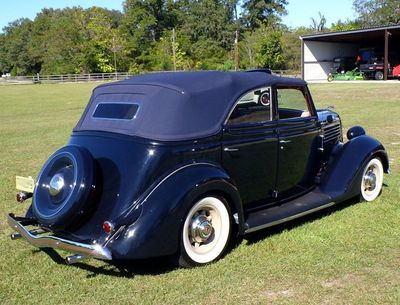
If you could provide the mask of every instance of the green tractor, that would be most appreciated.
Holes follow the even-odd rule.
[[[362,73],[356,65],[356,59],[353,57],[338,57],[333,59],[332,72],[328,76],[328,81],[339,80],[365,80],[365,75],[363,71]]]
[[[353,70],[345,72],[344,71],[340,73],[337,72],[329,73],[327,80],[330,82],[334,80],[341,80],[345,81],[352,80],[364,80],[365,78],[365,74],[358,69],[360,68],[354,68]]]

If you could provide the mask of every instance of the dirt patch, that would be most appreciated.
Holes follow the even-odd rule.
[[[280,298],[288,298],[293,297],[295,296],[295,292],[291,289],[285,289],[287,290],[275,291],[266,291],[262,293],[263,296],[270,300],[276,300]]]
[[[331,279],[324,281],[321,283],[322,287],[327,288],[344,288],[349,286],[350,284],[353,285],[356,283],[361,283],[362,281],[360,277],[354,274],[345,274],[344,276],[337,278]]]

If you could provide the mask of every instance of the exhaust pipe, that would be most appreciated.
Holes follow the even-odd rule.
[[[38,228],[36,229],[30,230],[29,233],[31,233],[33,235],[37,235],[48,232],[42,228]],[[18,232],[13,232],[10,236],[12,240],[16,240],[22,237],[22,235]]]
[[[16,240],[22,237],[20,233],[16,232],[15,232],[11,234],[10,235],[10,236],[12,240]]]
[[[86,257],[86,256],[79,254],[74,254],[76,255],[67,256],[65,260],[66,264],[70,265],[76,263],[85,259]]]

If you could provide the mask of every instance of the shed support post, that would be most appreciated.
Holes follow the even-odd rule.
[[[301,70],[301,78],[304,80],[305,73],[304,68],[304,41],[301,36],[300,38],[301,42],[301,68],[300,66]]]
[[[384,50],[384,80],[387,80],[388,78],[388,44],[389,33],[387,29],[385,29],[385,33]]]

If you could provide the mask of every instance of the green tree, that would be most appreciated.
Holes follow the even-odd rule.
[[[339,19],[337,22],[332,24],[330,30],[333,31],[344,31],[355,30],[361,28],[362,28],[362,24],[358,21],[357,20],[353,21],[354,20],[348,20],[344,21],[344,22]]]
[[[87,24],[87,28],[90,40],[89,48],[91,49],[91,55],[95,59],[96,65],[95,70],[99,72],[113,72],[117,70],[117,57],[123,49],[125,45],[124,35],[118,31],[119,21],[120,17],[111,11],[97,7],[93,7],[87,10],[88,19]]]
[[[148,56],[149,65],[150,69],[148,70],[157,71],[164,71],[173,70],[172,51],[171,35],[170,31],[166,30],[162,37],[155,43],[154,43],[152,47],[152,52]]]
[[[239,52],[241,56],[241,68],[247,69],[250,68],[256,68],[257,66],[256,59],[256,55],[258,51],[257,47],[259,43],[262,36],[262,33],[260,36],[260,30],[255,30],[257,31],[248,31],[244,33],[242,38],[239,42]]]
[[[40,73],[50,74],[73,73],[90,70],[84,54],[88,48],[84,47],[88,40],[86,33],[85,11],[81,8],[75,7],[73,8],[67,8],[60,10],[48,9],[44,9],[38,14],[33,22],[32,32],[32,36],[28,44],[29,55],[38,65]]]
[[[9,61],[7,59],[7,54],[6,47],[5,49],[7,39],[5,35],[0,33],[0,74],[7,73],[11,71],[11,65]]]
[[[358,15],[358,19],[360,23],[364,26],[374,26],[393,25],[400,24],[400,1],[396,0],[353,0],[353,7]]]
[[[128,70],[136,72],[173,69],[171,32],[175,28],[175,58],[177,69],[183,70],[196,69],[233,69],[238,49],[241,58],[241,67],[269,66],[275,68],[282,66],[282,43],[292,44],[286,34],[281,37],[278,33],[284,28],[279,22],[280,16],[285,13],[286,0],[250,1],[226,0],[125,0],[123,4],[123,13],[96,7],[85,9],[78,7],[59,9],[43,9],[33,21],[26,19],[18,20],[8,26],[0,36],[0,68],[4,71],[12,70],[14,74],[33,74],[39,72],[43,74],[83,73],[92,72],[108,72]],[[286,50],[283,54],[285,60],[292,57]],[[239,43],[237,50],[235,42],[237,35]],[[278,56],[273,59],[271,54]],[[243,10],[238,9],[243,5]]]
[[[80,31],[75,18],[76,12],[81,10],[81,8],[67,8],[69,9],[58,10],[54,10],[51,15],[51,23],[47,31],[41,33],[44,39],[42,49],[43,54],[42,59],[41,73],[46,74],[55,74],[74,73],[79,72],[80,60],[83,56],[79,56],[82,51],[82,43],[85,41],[84,36],[84,32]]]
[[[299,27],[289,31],[282,31],[282,43],[284,62],[283,68],[286,69],[299,71],[301,63],[301,43],[300,36],[310,34],[314,32],[309,28],[303,27]]]
[[[288,4],[287,0],[249,0],[243,1],[242,10],[243,8],[242,21],[246,28],[252,29],[257,28],[263,25],[269,26],[273,26],[280,22],[280,17],[288,12],[287,11],[284,6]]]
[[[114,50],[116,45],[114,35],[121,41],[123,36],[116,32],[121,17],[121,13],[100,8],[93,7],[86,10],[79,7],[73,7],[60,10],[48,9],[43,9],[36,17],[32,24],[31,37],[27,43],[28,57],[37,64],[37,71],[32,70],[28,73],[33,73],[40,72],[46,74],[80,73],[114,71],[115,67],[113,60]]]
[[[32,21],[28,19],[18,19],[7,26],[3,29],[5,34],[4,39],[3,51],[4,57],[3,62],[8,63],[8,67],[10,68],[13,75],[24,75],[37,70],[35,61],[31,60],[28,50],[28,44],[31,39]]]
[[[126,0],[123,5],[123,16],[121,22],[121,30],[126,34],[127,40],[127,54],[132,60],[131,65],[144,69],[151,70],[152,58],[152,50],[156,45],[162,36],[164,29],[168,29],[174,27],[175,17],[175,5],[173,0]]]
[[[264,36],[260,43],[258,52],[256,56],[256,61],[259,67],[263,67],[273,69],[282,69],[284,66],[284,60],[282,44],[281,38],[283,33],[276,31],[275,32],[271,32]]]
[[[36,17],[32,24],[32,34],[27,44],[29,56],[36,63],[38,68],[37,71],[28,71],[31,73],[37,73],[41,71],[43,63],[47,57],[47,51],[48,47],[51,43],[51,37],[49,37],[49,31],[51,27],[53,19],[56,19],[55,14],[56,12],[52,9],[43,9]]]
[[[247,69],[259,67],[260,68],[281,69],[285,68],[285,60],[283,48],[282,31],[275,31],[272,27],[263,26],[253,31],[247,31],[244,35],[243,39],[239,44],[241,59],[241,68]]]
[[[234,44],[236,26],[235,21],[235,11],[237,2],[233,1],[209,0],[200,1],[192,0],[181,0],[176,2],[177,8],[177,40],[181,49],[192,61],[192,68],[211,69],[215,69],[229,58],[230,52],[233,48]]]

